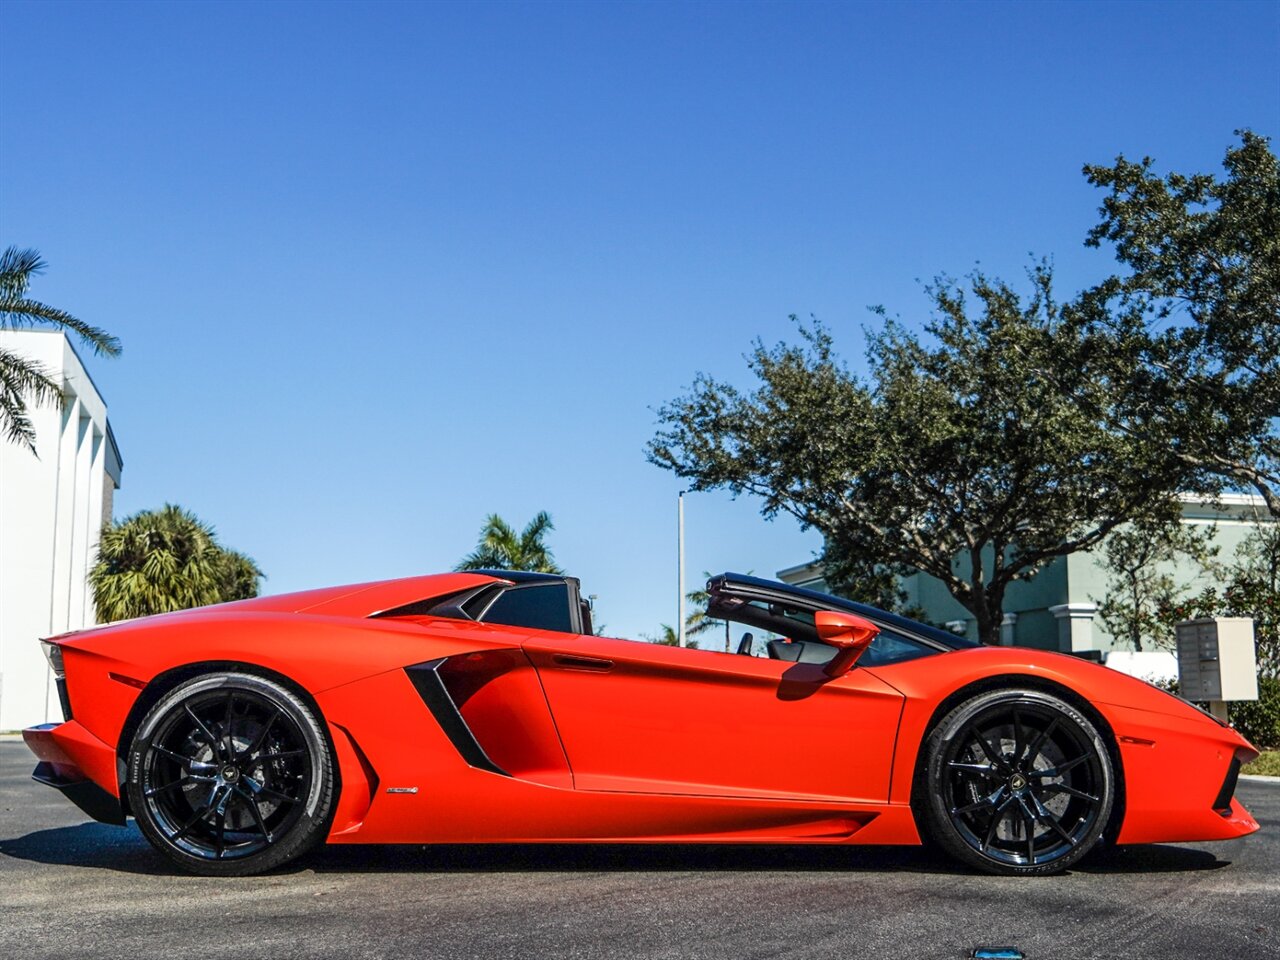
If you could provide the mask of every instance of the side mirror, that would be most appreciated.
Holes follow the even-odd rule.
[[[824,667],[824,673],[834,679],[848,672],[879,633],[879,628],[869,620],[851,613],[828,611],[820,611],[815,614],[815,626],[820,640],[837,648],[837,653]]]

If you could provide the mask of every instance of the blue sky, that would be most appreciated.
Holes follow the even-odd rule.
[[[860,331],[875,303],[915,324],[925,317],[920,280],[974,267],[1017,278],[1032,254],[1054,256],[1064,292],[1104,275],[1111,257],[1081,246],[1100,198],[1080,177],[1081,164],[1151,154],[1162,169],[1216,170],[1238,126],[1280,136],[1280,3],[792,4],[250,4],[7,3],[0,69],[0,243],[38,247],[51,265],[32,292],[120,335],[123,357],[89,362],[107,401],[126,464],[117,516],[172,500],[194,509],[268,572],[267,592],[448,569],[469,550],[488,511],[522,523],[540,508],[554,513],[556,557],[596,595],[609,632],[633,636],[674,620],[675,477],[644,462],[656,406],[682,392],[698,369],[741,382],[750,340],[790,337],[789,314],[815,314],[834,329],[846,358],[861,368]],[[820,539],[786,521],[763,522],[754,502],[701,493],[687,499],[689,587],[704,569],[772,572],[811,557]]]

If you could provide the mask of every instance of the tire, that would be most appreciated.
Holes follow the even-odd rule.
[[[330,743],[317,716],[296,694],[270,679],[247,673],[227,672],[199,676],[182,684],[163,696],[145,715],[128,750],[127,794],[131,810],[145,836],[158,850],[189,872],[217,876],[244,876],[266,871],[300,856],[323,838],[335,804],[335,770]]]
[[[1097,844],[1109,821],[1116,791],[1114,770],[1107,746],[1094,724],[1077,709],[1057,697],[1037,690],[1005,689],[976,695],[947,714],[928,735],[923,746],[926,757],[924,789],[918,803],[929,838],[953,857],[983,871],[997,875],[1042,876],[1062,872],[1080,860]]]

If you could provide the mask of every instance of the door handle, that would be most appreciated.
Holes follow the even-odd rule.
[[[606,672],[612,669],[614,664],[611,660],[582,656],[558,654],[552,657],[555,664],[564,668],[600,672]]]

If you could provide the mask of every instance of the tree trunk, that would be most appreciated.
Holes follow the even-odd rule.
[[[1131,592],[1132,616],[1130,630],[1132,643],[1136,652],[1143,652],[1141,633],[1141,622],[1139,614],[1141,599],[1141,592],[1136,572],[1131,577],[1132,588]]]
[[[1001,638],[1001,628],[1003,620],[1003,598],[1004,588],[1003,584],[988,584],[973,592],[973,602],[970,609],[975,618],[979,642],[989,645],[999,645]]]
[[[1000,629],[1003,618],[1003,613],[998,607],[995,611],[990,610],[988,604],[983,604],[978,609],[973,611],[976,619],[976,624],[979,642],[989,645],[998,645],[1000,641]]]

